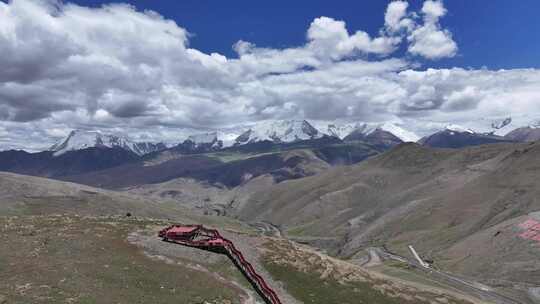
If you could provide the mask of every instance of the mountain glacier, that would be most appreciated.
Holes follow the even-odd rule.
[[[71,151],[86,149],[92,147],[121,148],[132,152],[140,156],[153,152],[165,149],[167,148],[165,144],[161,143],[152,143],[144,142],[140,143],[134,142],[125,137],[114,135],[104,134],[99,131],[73,130],[68,136],[52,146],[49,150],[54,152],[54,156],[58,156]]]
[[[305,120],[275,120],[273,121],[265,121],[259,122],[251,127],[239,136],[236,139],[236,143],[238,145],[268,140],[268,141],[279,142],[291,142],[303,140],[307,140],[320,138],[324,135],[307,121]]]

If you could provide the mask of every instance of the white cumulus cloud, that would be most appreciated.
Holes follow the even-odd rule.
[[[422,56],[431,59],[438,59],[446,57],[451,57],[455,56],[458,50],[457,45],[453,39],[452,34],[449,30],[443,29],[440,24],[439,19],[444,16],[447,12],[441,0],[431,1],[433,0],[428,0],[424,2],[422,9],[423,19],[423,25],[417,26],[409,34],[408,39],[410,43],[408,51],[413,54]]]
[[[404,28],[408,30],[412,29],[413,25],[413,21],[409,18],[407,18],[407,11],[409,4],[405,1],[391,1],[387,7],[385,15],[385,25],[390,32],[395,32],[400,30]]]
[[[445,122],[465,123],[477,121],[479,117],[517,116],[524,112],[534,116],[540,113],[540,72],[534,69],[502,71],[455,69],[419,69],[406,59],[395,55],[402,45],[410,53],[430,59],[454,56],[458,49],[449,31],[439,22],[447,13],[442,1],[425,1],[420,12],[411,11],[406,1],[391,1],[386,11],[381,13],[381,29],[376,34],[347,28],[345,21],[327,17],[315,18],[307,29],[305,43],[291,48],[261,48],[248,41],[238,41],[233,47],[239,56],[230,58],[218,53],[208,54],[189,46],[190,31],[152,11],[141,12],[131,5],[115,4],[94,8],[43,0],[13,0],[8,3],[0,2],[0,126],[0,148],[19,147],[34,149],[47,147],[57,138],[74,128],[94,129],[129,134],[133,139],[177,142],[194,130],[209,130],[229,127],[242,122],[252,123],[260,120],[299,118],[324,120],[345,119],[357,121],[400,121],[422,136]]]

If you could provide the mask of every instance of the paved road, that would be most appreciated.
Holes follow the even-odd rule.
[[[274,237],[281,238],[282,238],[282,233],[278,226],[274,225],[273,224],[268,222],[262,221],[263,222],[259,222],[252,224],[255,227],[264,234],[270,235]]]
[[[447,283],[468,294],[473,295],[485,301],[486,301],[498,304],[523,304],[523,303],[495,292],[488,287],[481,284],[458,277],[433,268],[426,268],[421,265],[415,259],[411,259],[396,254],[389,251],[384,248],[373,248],[372,250],[376,251],[383,259],[389,259],[404,262],[409,264],[424,272],[428,276],[433,279]]]
[[[469,281],[451,274],[446,273],[436,269],[430,268],[426,268],[419,264],[417,260],[401,256],[390,251],[385,248],[372,247],[368,249],[368,258],[362,262],[362,266],[367,266],[379,263],[381,259],[394,260],[409,264],[424,272],[427,277],[428,275],[431,279],[448,284],[465,293],[476,297],[485,301],[497,304],[523,304],[523,303],[495,292],[488,287],[476,282]],[[267,222],[258,222],[253,225],[258,228],[261,232],[277,237],[283,237],[279,227]]]

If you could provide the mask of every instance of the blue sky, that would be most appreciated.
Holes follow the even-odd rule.
[[[490,132],[492,123],[511,117],[513,122],[508,128],[530,125],[540,126],[540,59],[539,19],[540,3],[536,0],[506,1],[441,0],[389,1],[247,1],[157,0],[108,2],[91,0],[0,0],[0,150],[7,147],[39,149],[50,145],[75,129],[100,130],[106,133],[128,134],[133,140],[179,142],[192,134],[217,130],[230,139],[261,121],[306,119],[317,125],[351,123],[391,124],[421,137],[453,124],[483,132]]]
[[[126,1],[141,9],[151,9],[174,21],[195,35],[190,40],[191,46],[206,52],[218,52],[229,57],[235,56],[232,45],[240,39],[252,42],[262,47],[282,48],[305,44],[306,30],[313,19],[320,16],[326,16],[345,21],[349,31],[363,30],[373,35],[377,33],[383,22],[383,13],[389,1],[353,1],[333,0],[285,1],[281,0],[267,1],[221,1],[187,0],[176,1],[167,0]],[[425,62],[425,66],[434,67],[467,67],[480,68],[484,66],[490,69],[540,68],[540,19],[537,14],[540,10],[540,2],[536,0],[509,1],[505,0],[446,0],[445,4],[449,14],[441,21],[442,25],[450,30],[459,46],[459,54],[452,58]],[[72,2],[84,5],[99,6],[110,1],[76,0]],[[410,1],[410,7],[417,10],[422,6],[423,1]]]

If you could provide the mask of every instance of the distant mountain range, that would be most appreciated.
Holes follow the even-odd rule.
[[[540,126],[532,125],[511,130],[504,136],[499,135],[502,129],[508,129],[512,124],[511,118],[492,124],[493,132],[481,133],[455,125],[450,125],[443,129],[421,139],[415,134],[406,130],[399,125],[390,123],[344,123],[298,120],[289,120],[267,121],[233,130],[208,132],[190,135],[182,142],[176,145],[169,146],[163,143],[135,142],[126,137],[94,131],[75,130],[46,151],[35,153],[15,150],[0,152],[0,171],[6,171],[47,177],[62,178],[137,163],[138,168],[153,159],[178,159],[183,155],[195,155],[213,152],[228,153],[237,158],[244,158],[262,154],[304,149],[311,151],[324,162],[330,165],[353,164],[390,149],[404,142],[417,142],[425,146],[440,148],[458,148],[496,143],[540,141]],[[177,172],[168,172],[169,168],[162,168],[160,174],[168,173],[160,180],[165,180],[170,176],[177,176]],[[211,159],[203,162],[215,165]],[[213,170],[212,175],[219,174]],[[199,170],[193,166],[192,170]],[[209,155],[204,157],[216,157]]]
[[[231,129],[199,133],[188,136],[184,141],[170,147],[163,143],[141,142],[135,142],[123,136],[102,133],[98,131],[88,131],[76,130],[71,132],[68,136],[52,146],[49,150],[54,152],[54,156],[58,156],[70,151],[81,150],[91,147],[102,148],[110,148],[117,147],[134,153],[140,156],[170,148],[180,152],[189,154],[216,151],[233,147],[261,142],[270,142],[276,144],[282,144],[319,139],[325,137],[331,137],[346,141],[360,141],[382,148],[389,148],[404,142],[418,142],[427,146],[443,148],[457,148],[491,143],[515,141],[519,142],[540,140],[540,129],[539,124],[532,124],[528,126],[510,129],[514,124],[511,118],[491,122],[492,132],[476,132],[470,129],[455,125],[449,125],[441,130],[423,138],[395,123],[351,123],[320,121],[294,120],[272,120],[262,121],[252,125],[246,125]]]
[[[321,138],[325,135],[305,120],[291,120],[289,121],[284,120],[280,121],[267,121],[259,123],[250,128],[241,134],[235,141],[235,145],[247,144],[262,141],[271,141],[279,143],[284,142],[291,142]]]
[[[304,164],[316,162],[318,167],[353,164],[383,152],[391,146],[403,142],[396,137],[375,128],[365,133],[365,139],[354,138],[346,140],[324,134],[306,121],[276,121],[263,126],[255,126],[246,130],[231,143],[220,139],[221,132],[211,132],[192,135],[176,146],[168,147],[163,144],[137,143],[123,137],[105,134],[100,132],[74,131],[47,151],[32,153],[16,150],[0,152],[0,171],[47,177],[106,187],[128,187],[140,184],[162,182],[179,177],[188,177],[232,187],[263,174],[270,174],[278,181],[302,177],[310,174],[311,170],[303,170]],[[298,154],[288,154],[289,151],[298,151]],[[392,138],[391,142],[385,142],[386,138]]]
[[[35,153],[13,150],[0,152],[0,171],[14,172],[22,174],[55,178],[65,176],[100,170],[117,166],[131,162],[138,161],[140,158],[137,154],[119,147],[89,147],[85,149],[72,151],[57,155],[52,151],[47,151]]]
[[[494,131],[487,133],[480,133],[469,129],[454,125],[448,125],[445,129],[420,139],[418,142],[426,146],[441,148],[460,148],[464,147],[496,143],[513,142],[534,142],[540,140],[540,127],[533,125],[522,127],[512,130],[507,129],[511,123],[511,118],[500,122],[492,124]],[[509,132],[503,136],[499,130],[505,129]]]
[[[391,146],[403,142],[416,141],[420,138],[415,134],[406,130],[395,124],[389,123],[380,124],[356,123],[317,122],[313,124],[305,120],[269,120],[246,126],[239,127],[233,130],[205,132],[190,135],[182,142],[171,148],[188,153],[197,153],[221,150],[225,148],[262,142],[269,142],[280,144],[319,139],[325,137],[333,137],[342,140],[362,140],[368,142],[372,141],[376,145],[381,145],[381,136],[392,138],[392,142],[387,141],[382,145]],[[134,153],[140,156],[170,148],[165,143],[135,142],[124,136],[103,133],[99,131],[74,130],[68,136],[52,146],[49,150],[57,157],[70,151],[83,150],[91,147],[102,148],[121,148]]]
[[[491,133],[486,134],[482,133],[477,133],[469,129],[466,129],[459,126],[451,125],[440,131],[420,139],[419,143],[426,146],[438,148],[460,148],[468,146],[472,146],[495,143],[508,142],[514,142],[514,140],[501,136],[495,135]]]

